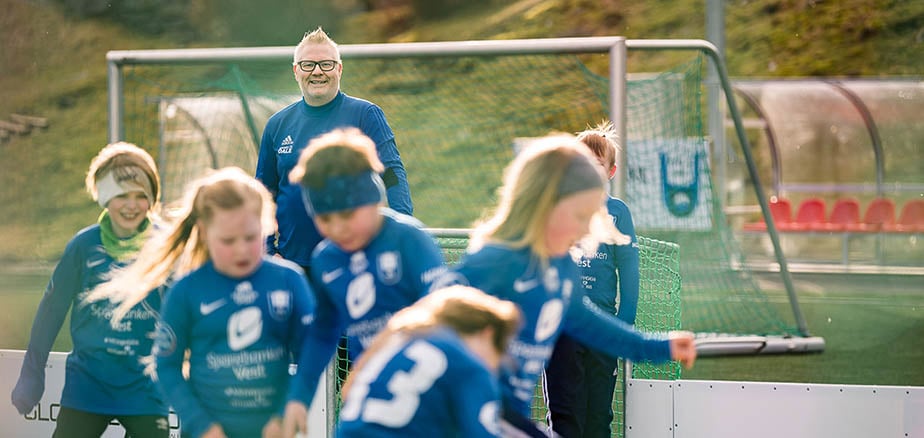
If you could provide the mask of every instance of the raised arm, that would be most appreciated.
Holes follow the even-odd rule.
[[[27,348],[21,369],[20,375],[11,395],[12,402],[20,414],[27,415],[40,400],[45,388],[45,369],[50,351],[75,297],[78,293],[82,283],[81,276],[84,257],[80,255],[76,244],[72,241],[68,245],[45,290],[34,319]]]
[[[297,360],[298,370],[290,388],[290,400],[302,403],[307,408],[311,403],[317,388],[319,380],[332,358],[336,350],[339,338],[344,328],[336,308],[319,282],[312,281],[312,288],[315,293],[317,304],[314,320],[305,334]]]
[[[316,388],[316,382],[314,388],[302,381],[299,374],[308,372],[307,361],[311,360],[310,354],[305,354],[305,345],[310,332],[316,325],[317,300],[304,275],[296,275],[292,289],[295,300],[295,312],[290,323],[292,337],[289,348],[295,356],[297,367],[297,375],[290,380],[286,404],[283,414],[282,433],[285,438],[295,437],[297,433],[307,433],[307,422],[308,410]]]
[[[663,337],[644,334],[637,331],[629,325],[613,316],[599,310],[581,294],[575,294],[565,316],[563,330],[582,343],[598,351],[615,358],[624,358],[636,361],[648,360],[655,362],[664,362],[671,359],[669,340]]]
[[[303,349],[307,338],[316,324],[317,302],[314,292],[310,288],[304,275],[293,273],[291,283],[294,300],[294,313],[290,323],[290,332],[292,336],[289,347],[295,357],[296,363],[300,364],[311,359],[308,355],[303,355]],[[312,400],[302,392],[309,389],[294,377],[290,382],[288,400],[303,400],[307,398],[308,404]]]

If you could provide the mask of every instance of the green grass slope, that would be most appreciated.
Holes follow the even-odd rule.
[[[180,47],[190,44],[178,38],[146,36],[104,20],[80,20],[63,15],[51,1],[0,0],[0,41],[0,120],[15,112],[49,118],[50,126],[23,136],[14,135],[0,144],[0,237],[0,260],[8,262],[54,262],[73,233],[96,219],[98,210],[83,190],[82,182],[89,159],[107,142],[106,75],[105,54],[108,50]],[[924,67],[924,2],[876,0],[850,0],[831,2],[807,0],[738,0],[726,2],[727,60],[732,76],[871,76],[920,74]],[[401,2],[379,2],[400,5],[345,17],[336,36],[340,43],[530,38],[617,35],[633,38],[704,38],[705,0],[554,0],[482,1],[453,12],[446,19],[426,21],[415,18],[409,6],[400,6]],[[656,70],[674,62],[671,53],[644,56],[632,53],[630,70]],[[252,45],[246,41],[192,42],[201,46],[231,46]],[[306,15],[305,28],[328,23],[315,23]],[[265,31],[271,22],[253,23]]]
[[[0,19],[0,107],[0,118],[8,120],[11,113],[25,114],[44,117],[49,120],[49,128],[34,130],[26,135],[14,135],[0,144],[0,214],[0,261],[51,261],[58,257],[68,239],[79,229],[95,221],[100,210],[83,189],[83,180],[89,161],[107,141],[106,70],[105,55],[107,50],[117,49],[161,47],[170,43],[162,40],[138,37],[118,26],[92,21],[81,22],[66,18],[49,5],[6,0]]]

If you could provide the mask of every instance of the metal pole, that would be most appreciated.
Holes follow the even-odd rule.
[[[432,57],[490,55],[490,56],[553,53],[605,53],[619,40],[625,40],[625,37],[581,37],[573,38],[527,39],[439,42],[363,44],[347,44],[339,46],[341,54],[344,58],[381,58],[398,56],[407,57]],[[197,49],[123,50],[107,52],[107,60],[121,63],[140,64],[157,64],[164,63],[191,64],[221,62],[290,60],[294,51],[294,46],[277,46],[273,47],[252,47]]]
[[[761,208],[774,249],[783,282],[786,289],[797,326],[800,333],[804,336],[810,336],[806,322],[800,308],[786,259],[783,254],[779,236],[770,210],[765,192],[759,178],[758,172],[737,106],[734,97],[724,64],[715,50],[703,50],[706,54],[712,57],[722,85],[725,90],[726,99],[735,127],[755,190],[756,196]]]
[[[122,139],[124,134],[124,130],[122,126],[122,122],[124,105],[122,92],[123,88],[121,65],[112,60],[107,60],[108,86],[108,142],[113,143]]]
[[[619,36],[610,49],[610,82],[610,95],[609,116],[618,136],[619,148],[616,153],[617,176],[611,180],[610,185],[611,195],[618,198],[625,199],[628,170],[627,165],[627,118],[626,114],[627,96],[627,48],[625,38]]]
[[[712,165],[717,194],[722,208],[727,204],[728,197],[726,184],[727,176],[728,151],[725,140],[724,113],[721,106],[722,91],[716,73],[716,69],[710,68],[707,72],[705,84],[707,92],[708,131],[712,141]],[[724,61],[725,45],[724,0],[706,0],[706,39],[715,45],[718,57]]]
[[[325,422],[326,436],[328,438],[334,437],[335,427],[338,418],[339,410],[340,395],[338,391],[338,385],[337,358],[335,354],[325,371],[324,376],[324,398],[326,402]],[[319,390],[321,389],[319,384]]]

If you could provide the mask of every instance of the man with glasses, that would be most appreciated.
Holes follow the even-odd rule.
[[[352,127],[358,128],[375,142],[379,158],[387,169],[382,175],[389,207],[399,212],[411,215],[413,210],[406,173],[396,145],[394,135],[380,107],[368,101],[350,96],[339,90],[343,67],[337,44],[320,28],[306,34],[296,48],[294,53],[293,72],[302,94],[302,99],[277,112],[268,121],[263,133],[255,176],[266,185],[273,195],[277,205],[276,217],[278,225],[277,235],[269,237],[267,246],[269,254],[277,254],[302,266],[310,277],[310,259],[313,249],[322,239],[305,209],[298,184],[289,184],[288,174],[296,164],[301,152],[312,139],[337,128]]]

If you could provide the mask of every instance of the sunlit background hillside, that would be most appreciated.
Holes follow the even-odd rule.
[[[0,213],[0,260],[54,262],[73,232],[96,219],[97,209],[80,186],[88,159],[106,142],[106,85],[105,52],[117,49],[294,45],[304,31],[322,25],[339,43],[353,43],[621,35],[631,38],[705,38],[705,1],[581,0],[368,0],[320,1],[266,0],[257,9],[248,1],[129,0],[111,3],[103,0],[1,0],[0,27],[0,119],[12,113],[45,117],[50,126],[24,135],[13,134],[0,143],[0,200],[5,206]],[[805,0],[737,0],[725,2],[726,54],[729,72],[735,78],[774,77],[904,77],[924,72],[924,2],[867,0],[828,2]],[[657,70],[672,62],[660,56],[632,57],[630,70]]]

